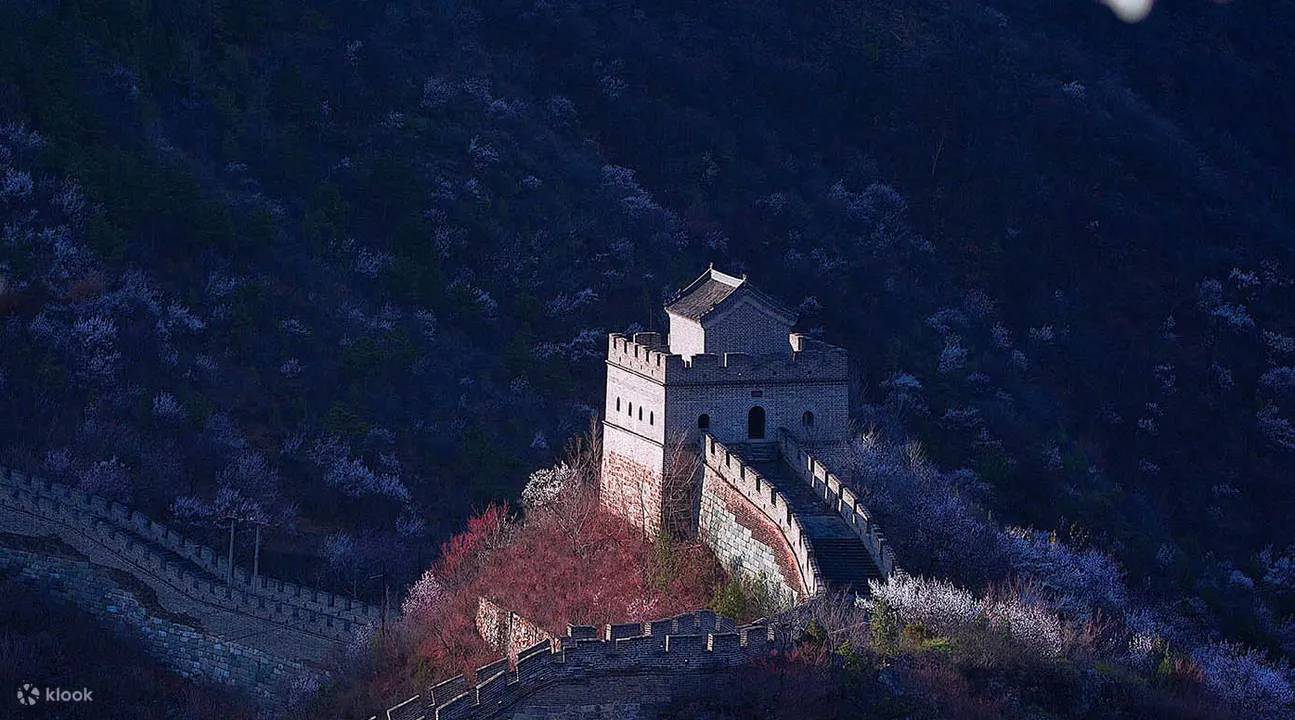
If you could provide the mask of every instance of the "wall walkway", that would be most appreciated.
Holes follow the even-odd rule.
[[[167,664],[184,675],[234,685],[264,697],[275,697],[285,677],[322,674],[343,643],[375,621],[377,609],[308,587],[264,577],[253,583],[243,568],[235,568],[233,583],[226,559],[128,508],[62,485],[0,467],[0,564],[42,585],[117,626],[137,634]],[[16,538],[56,538],[57,543],[23,542]]]

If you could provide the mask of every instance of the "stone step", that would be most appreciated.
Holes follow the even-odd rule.
[[[733,446],[736,452],[749,461],[760,462],[770,462],[778,460],[780,456],[780,452],[776,443],[740,443]]]
[[[868,579],[880,579],[881,575],[871,554],[849,525],[824,502],[807,483],[800,479],[782,458],[776,445],[743,444],[737,447],[738,454],[768,482],[779,490],[801,522],[809,539],[820,573],[832,592],[851,591],[862,594],[868,591]]]

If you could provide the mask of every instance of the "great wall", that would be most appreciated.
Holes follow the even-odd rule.
[[[857,496],[786,432],[780,430],[778,445],[726,447],[708,434],[703,437],[704,472],[699,526],[701,538],[727,567],[775,582],[787,596],[803,599],[826,592],[866,591],[867,580],[888,577],[895,569],[894,555],[879,528]]]
[[[0,467],[0,566],[99,617],[107,624],[138,639],[166,665],[182,675],[229,686],[269,704],[281,703],[288,684],[319,681],[339,646],[379,619],[378,608],[310,587],[262,576],[253,578],[244,566],[230,568],[227,558],[118,503],[10,469]]]
[[[479,602],[475,625],[481,635],[503,657],[476,670],[472,680],[460,674],[390,707],[368,720],[492,720],[496,718],[564,720],[612,720],[657,717],[664,706],[705,691],[716,675],[738,671],[742,666],[789,649],[797,638],[797,628],[760,622],[742,627],[707,610],[662,620],[595,627],[569,626],[565,635],[557,635],[483,597]],[[852,490],[784,432],[775,452],[746,446],[732,449],[705,435],[705,495],[723,486],[734,493],[726,507],[745,506],[749,511],[726,522],[702,518],[702,533],[733,534],[740,539],[702,538],[729,567],[775,568],[786,592],[801,600],[827,593],[850,592],[868,580],[886,578],[896,570],[894,554],[879,528]],[[768,566],[760,557],[778,556]]]
[[[786,650],[793,638],[788,628],[760,622],[740,627],[708,610],[660,620],[602,626],[569,626],[564,636],[542,639],[516,652],[515,659],[505,656],[476,670],[472,679],[459,674],[389,708],[368,720],[456,720],[498,718],[546,718],[550,720],[646,718],[658,716],[665,704],[705,693],[718,676]]]
[[[759,580],[790,604],[821,595],[866,595],[869,581],[884,580],[896,571],[895,553],[861,499],[807,447],[831,447],[849,437],[849,363],[846,351],[791,331],[796,314],[740,279],[711,268],[668,304],[670,335],[651,332],[609,335],[600,494],[601,505],[651,535],[676,533],[703,542],[730,572]],[[707,611],[661,621],[594,628],[571,627],[560,637],[483,597],[475,617],[479,634],[504,657],[477,670],[472,679],[457,676],[386,710],[386,720],[545,718],[552,720],[657,717],[668,704],[704,690],[713,677],[788,648],[796,639],[796,628],[759,624],[741,629]]]
[[[869,581],[886,579],[897,570],[894,552],[859,497],[808,448],[839,444],[848,434],[848,356],[839,348],[787,331],[795,316],[741,280],[710,270],[668,308],[679,353],[658,332],[609,337],[607,398],[600,494],[602,505],[648,533],[678,532],[704,542],[730,572],[763,581],[791,604],[827,594],[866,595]],[[143,641],[163,662],[185,676],[232,686],[271,705],[282,705],[291,685],[322,680],[339,647],[378,621],[378,609],[344,597],[248,572],[211,550],[118,503],[0,467],[0,567],[30,580]],[[568,626],[564,635],[552,632],[483,597],[474,620],[479,634],[503,656],[470,674],[447,679],[383,711],[386,720],[476,719],[553,720],[653,717],[672,702],[705,692],[714,678],[792,647],[799,630],[767,621],[741,627],[706,610],[666,619],[606,626]],[[691,488],[684,503],[666,498],[667,446],[678,438],[676,448],[697,458],[684,480]],[[737,348],[716,347],[708,332]]]

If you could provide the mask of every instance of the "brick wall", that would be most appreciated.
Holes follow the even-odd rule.
[[[709,417],[709,433],[724,442],[746,442],[748,438],[748,415],[752,407],[760,406],[765,412],[765,440],[776,440],[778,428],[787,428],[795,432],[814,430],[816,438],[843,437],[848,429],[848,386],[845,381],[816,383],[789,383],[753,377],[747,382],[724,385],[688,385],[668,388],[667,399],[668,432],[683,432],[694,438],[700,434],[697,424],[698,417],[704,413]],[[813,413],[813,428],[805,428],[802,422],[806,411]]]
[[[0,547],[0,568],[17,573],[20,578],[96,617],[110,628],[142,642],[153,656],[179,675],[205,682],[229,687],[270,706],[281,706],[290,695],[289,688],[293,683],[321,681],[325,674],[302,663],[286,659],[249,646],[213,636],[197,628],[150,614],[130,592],[121,588],[108,576],[98,571],[91,563]]]
[[[774,587],[783,601],[789,603],[807,594],[798,570],[793,550],[783,538],[778,526],[713,471],[708,469],[703,480],[699,528],[699,536],[728,570]]]
[[[816,594],[825,587],[805,527],[793,512],[783,493],[767,482],[755,468],[746,466],[740,457],[709,435],[703,439],[704,466],[703,503],[709,494],[712,513],[705,521],[711,525],[701,531],[701,536],[729,544],[710,547],[732,567],[753,568],[753,575],[763,571],[767,579],[776,579],[769,571],[768,556],[772,556],[783,586],[801,600]]]
[[[479,634],[487,644],[514,662],[521,651],[534,646],[538,643],[552,639],[553,635],[535,623],[512,612],[483,597],[479,597],[475,622]]]
[[[600,504],[611,512],[625,519],[650,537],[654,537],[661,530],[663,517],[662,498],[663,475],[661,461],[657,460],[651,465],[644,461],[641,452],[637,456],[627,455],[615,429],[604,427],[603,456],[600,480]]]
[[[777,318],[762,309],[761,305],[748,296],[739,299],[703,318],[705,352],[712,353],[738,352],[754,354],[787,354],[790,350],[788,338],[791,324]]]
[[[740,672],[743,666],[789,649],[792,635],[788,628],[760,624],[739,628],[731,621],[706,610],[657,621],[602,626],[569,626],[565,636],[540,642],[519,652],[515,661],[504,658],[476,669],[474,682],[460,675],[441,682],[380,713],[390,720],[459,720],[512,717],[583,718],[659,717],[653,708],[683,694],[704,690],[717,674]]]
[[[706,352],[706,334],[700,323],[693,320],[672,314],[668,314],[669,322],[669,352],[689,358],[693,355]]]
[[[606,399],[603,417],[607,422],[650,441],[661,443],[665,436],[664,412],[665,408],[665,387],[658,381],[632,370],[612,364],[607,364]]]

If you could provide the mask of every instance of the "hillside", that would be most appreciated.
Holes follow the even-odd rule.
[[[240,556],[252,555],[255,524],[266,538],[261,560],[271,572],[372,600],[415,581],[477,508],[516,497],[531,470],[552,464],[567,438],[585,430],[601,399],[606,332],[662,328],[661,301],[708,263],[751,276],[802,315],[798,329],[851,350],[855,415],[865,442],[919,443],[957,501],[927,503],[883,463],[859,475],[910,570],[981,590],[1019,569],[978,542],[1012,548],[1001,527],[1028,527],[1110,560],[1140,605],[1160,610],[1192,645],[1234,639],[1278,661],[1295,653],[1295,492],[1295,309],[1291,121],[1295,116],[1295,3],[1161,3],[1144,22],[1126,26],[1099,4],[828,2],[811,13],[795,3],[670,2],[654,5],[542,2],[112,3],[32,0],[0,6],[0,461],[140,508],[220,545],[234,516]],[[988,526],[959,520],[963,498],[994,519]]]

